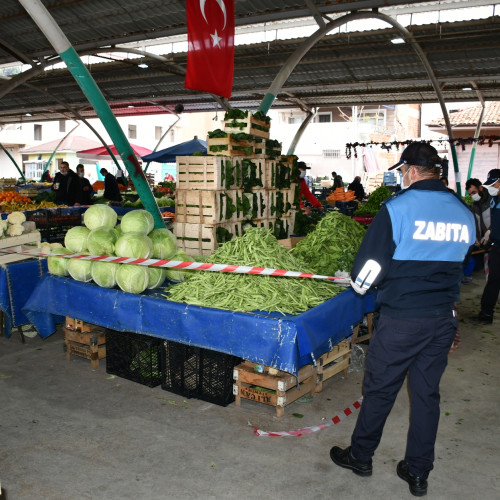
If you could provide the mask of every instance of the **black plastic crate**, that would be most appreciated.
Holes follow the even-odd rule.
[[[51,226],[45,227],[40,228],[41,241],[52,243],[59,243],[64,244],[64,239],[67,231],[74,226],[56,226],[52,227]]]
[[[109,329],[106,329],[106,372],[150,387],[156,387],[162,382],[161,357],[161,352],[162,340],[158,338],[131,332],[121,332]]]
[[[216,351],[187,345],[171,341],[164,341],[162,352],[162,389],[190,398],[195,398],[222,406],[226,406],[234,401],[233,388],[233,368],[241,362],[241,358]]]

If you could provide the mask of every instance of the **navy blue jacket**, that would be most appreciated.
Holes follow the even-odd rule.
[[[489,240],[496,246],[500,247],[500,196],[495,196],[497,197],[492,198],[490,205],[491,212],[491,224],[490,228],[491,230]]]
[[[464,261],[475,242],[475,227],[474,216],[466,205],[456,196],[450,193],[440,180],[421,180],[388,199],[370,225],[355,259],[351,275],[354,280],[368,259],[373,259],[381,265],[381,272],[372,284],[377,287],[377,301],[384,312],[396,316],[438,316],[452,311],[454,301],[458,299]]]

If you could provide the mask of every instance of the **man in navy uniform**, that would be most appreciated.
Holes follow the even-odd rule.
[[[491,197],[490,206],[491,224],[490,228],[485,234],[483,239],[490,242],[492,245],[489,253],[488,262],[488,266],[489,270],[487,282],[482,295],[481,302],[481,309],[478,315],[473,319],[479,323],[490,324],[493,322],[493,315],[500,291],[500,197],[499,193],[500,185],[500,169],[493,169],[488,173],[488,177],[483,185]]]
[[[369,287],[376,287],[380,313],[367,355],[363,385],[364,399],[351,440],[351,446],[344,449],[336,446],[331,449],[330,456],[334,463],[361,476],[370,476],[372,472],[372,457],[380,441],[385,423],[400,389],[408,374],[411,397],[411,410],[405,457],[397,466],[397,475],[409,484],[410,492],[417,497],[427,494],[427,477],[433,467],[435,442],[439,418],[439,383],[447,363],[447,356],[458,327],[453,304],[458,298],[464,263],[475,241],[475,226],[473,214],[461,200],[451,193],[440,180],[441,160],[435,148],[424,142],[414,142],[404,150],[400,161],[390,169],[399,169],[402,175],[402,191],[387,200],[369,227],[355,260],[351,284],[355,292],[364,294]]]

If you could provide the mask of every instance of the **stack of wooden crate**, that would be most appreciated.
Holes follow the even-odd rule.
[[[255,153],[255,141],[269,141],[269,132],[261,131],[266,122],[259,122],[249,113],[247,127],[241,132],[255,134],[255,140],[235,141],[232,136],[232,127],[226,128],[227,137],[207,139],[207,151],[210,155],[210,147],[215,145],[217,150],[213,156],[199,156],[177,157],[176,213],[175,232],[179,248],[192,256],[210,255],[221,243],[242,235],[245,225],[249,225],[271,229],[278,237],[286,238],[293,232],[295,203],[298,195],[294,174],[296,156],[274,156],[278,154],[275,141],[268,143],[274,147],[267,150],[269,154]],[[260,129],[253,129],[254,122],[258,122]],[[228,146],[221,150],[219,146]]]

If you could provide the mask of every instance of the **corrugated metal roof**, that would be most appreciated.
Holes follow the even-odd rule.
[[[333,105],[389,104],[419,102],[436,102],[436,95],[421,61],[408,44],[394,45],[390,41],[399,34],[394,28],[348,33],[336,32],[326,36],[308,52],[290,75],[273,107],[292,107],[296,98],[309,107]],[[474,79],[485,100],[500,100],[500,23],[497,17],[464,22],[432,24],[411,27],[411,32],[427,55],[440,84],[446,101],[471,101],[471,93],[462,89]],[[102,46],[106,41],[137,39],[139,31],[145,37],[185,32],[184,3],[176,1],[143,0],[139,10],[135,1],[87,0],[43,0],[76,47]],[[181,102],[187,111],[215,110],[216,104],[211,95],[184,89],[183,69],[186,65],[186,53],[169,54],[172,65],[149,57],[92,65],[90,70],[100,89],[118,114],[159,113],[165,105],[171,109]],[[77,84],[66,69],[53,69],[41,72],[29,81],[29,86],[18,86],[0,100],[0,124],[18,121],[36,121],[67,118],[68,107],[77,109],[86,117],[96,116]],[[232,106],[253,109],[258,107],[270,84],[290,55],[305,41],[301,38],[238,46],[235,50],[235,67]],[[51,52],[45,39],[22,10],[16,0],[3,0],[0,4],[0,62],[14,59],[3,41],[7,40],[27,56]],[[236,21],[241,24],[310,14],[303,1],[235,1]],[[333,2],[316,0],[316,4],[321,11],[330,13],[370,5],[396,5],[395,9],[412,2],[376,0]],[[130,102],[139,103],[141,109],[126,108]],[[143,70],[136,65],[144,61],[149,67]],[[25,116],[28,111],[34,116]]]

